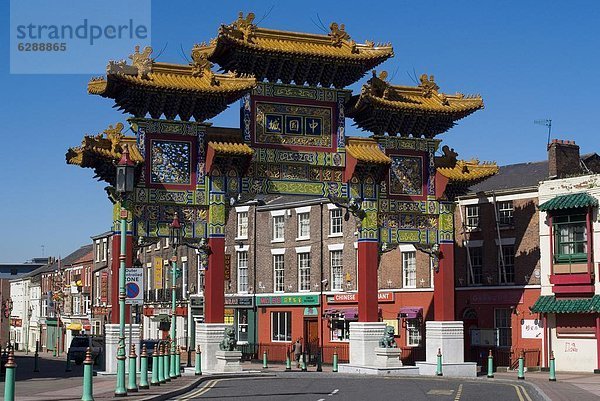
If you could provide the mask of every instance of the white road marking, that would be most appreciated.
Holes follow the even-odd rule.
[[[330,396],[332,396],[335,395],[338,391],[339,393],[339,389],[334,389],[329,395]]]
[[[454,390],[452,389],[432,389],[427,392],[428,395],[452,395],[454,392]]]

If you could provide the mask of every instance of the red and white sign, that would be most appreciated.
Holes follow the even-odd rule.
[[[327,296],[327,303],[358,303],[358,293],[339,293],[332,296]],[[382,303],[389,302],[394,302],[394,292],[378,292],[378,302]]]

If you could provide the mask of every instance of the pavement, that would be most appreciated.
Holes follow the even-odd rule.
[[[50,354],[40,354],[39,365],[39,373],[33,373],[33,354],[15,353],[17,368],[16,399],[26,401],[80,400],[82,395],[83,375],[83,367],[72,364],[72,372],[65,372],[66,363],[64,354],[60,357],[54,357]],[[549,382],[547,372],[527,372],[524,380],[517,380],[517,372],[495,372],[495,376],[492,380],[482,376],[476,379],[462,380],[466,389],[480,383],[506,383],[512,386],[525,385],[530,393],[535,393],[535,399],[558,401],[600,401],[600,375],[581,373],[557,372],[557,382]],[[134,393],[129,393],[126,399],[138,401],[176,399],[182,394],[189,393],[197,387],[204,388],[207,381],[228,380],[237,375],[212,375],[194,376],[193,369],[188,368],[181,377],[163,385]],[[291,372],[285,372],[285,366],[281,364],[271,364],[264,370],[261,363],[242,362],[246,377],[267,376],[277,375],[277,379],[307,378],[309,382],[316,382],[310,378],[328,377],[330,382],[353,376],[332,373],[332,365],[323,365],[323,373],[316,372],[315,366],[308,366],[308,372],[302,372],[294,366]],[[114,400],[115,375],[94,375],[93,384],[93,392],[95,400]],[[4,394],[4,381],[0,385],[0,396]],[[414,377],[414,379],[428,380],[424,377]],[[525,398],[518,401],[531,401]]]

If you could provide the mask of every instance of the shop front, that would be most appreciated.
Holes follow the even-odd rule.
[[[243,345],[256,342],[256,314],[254,310],[253,296],[244,296],[226,295],[225,300],[225,309],[224,313],[225,319],[225,323],[233,326],[238,344]]]

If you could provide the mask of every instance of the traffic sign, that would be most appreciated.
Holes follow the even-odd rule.
[[[126,298],[126,304],[143,304],[143,283],[144,269],[135,267],[125,268],[126,272],[125,282]]]

